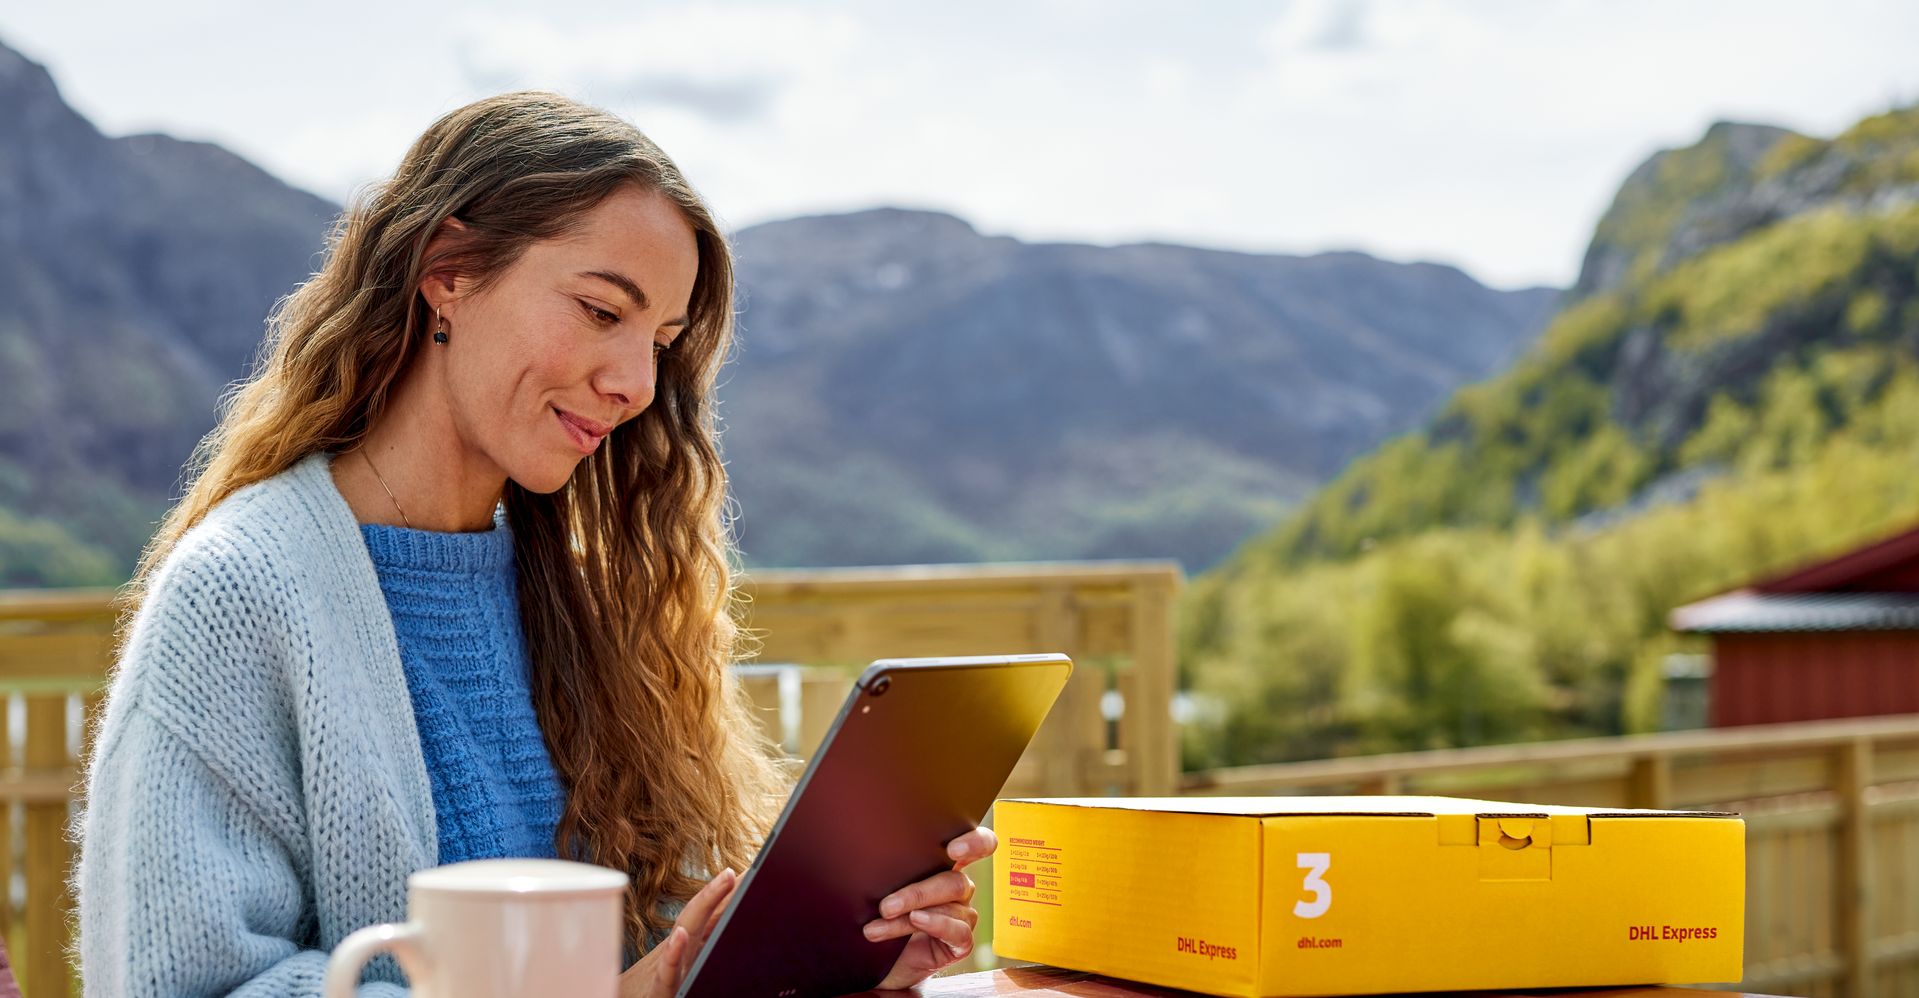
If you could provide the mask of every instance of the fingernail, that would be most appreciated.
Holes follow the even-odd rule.
[[[881,927],[875,923],[869,923],[864,928],[864,933],[869,939],[876,938],[881,930]]]
[[[897,898],[889,898],[882,902],[881,908],[882,914],[891,917],[897,915],[903,905]]]
[[[930,921],[930,914],[922,909],[917,909],[909,914],[909,919],[914,922],[919,924],[923,924]]]

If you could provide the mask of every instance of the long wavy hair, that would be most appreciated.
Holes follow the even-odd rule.
[[[218,426],[197,446],[186,470],[188,486],[146,547],[122,600],[122,642],[154,572],[185,532],[234,491],[281,472],[316,450],[350,450],[367,434],[424,336],[432,311],[417,288],[432,273],[459,273],[485,289],[535,241],[563,236],[606,196],[630,184],[669,196],[697,234],[698,269],[686,331],[660,359],[654,402],[615,430],[559,490],[543,495],[506,483],[534,708],[567,798],[555,841],[559,854],[626,871],[632,877],[626,924],[628,944],[642,954],[663,939],[673,923],[657,906],[686,899],[725,864],[744,872],[776,817],[791,783],[730,665],[748,649],[737,620],[736,557],[713,403],[714,380],[732,345],[734,274],[730,248],[709,210],[672,161],[636,127],[614,115],[548,91],[515,91],[477,101],[442,116],[416,141],[391,179],[362,187],[329,232],[322,270],[275,306],[254,374],[223,398]],[[464,222],[470,236],[434,259],[423,258],[430,237],[449,216]]]

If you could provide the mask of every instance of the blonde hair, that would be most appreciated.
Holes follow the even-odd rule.
[[[351,449],[376,421],[432,316],[418,288],[428,275],[456,271],[485,289],[535,241],[562,236],[607,195],[628,185],[662,193],[677,205],[695,232],[699,261],[686,330],[660,360],[654,401],[641,415],[618,427],[558,491],[539,495],[508,481],[504,500],[512,528],[535,711],[567,797],[555,844],[560,853],[629,873],[628,944],[644,953],[672,927],[655,906],[688,897],[725,864],[744,872],[777,815],[791,783],[729,666],[743,651],[732,568],[735,558],[713,408],[714,379],[733,342],[733,269],[730,247],[708,209],[671,160],[637,128],[616,116],[547,91],[516,91],[477,101],[442,116],[414,143],[392,178],[361,190],[333,227],[323,268],[275,308],[257,372],[224,400],[220,419],[187,464],[190,486],[147,545],[123,598],[122,639],[156,569],[183,534],[233,491],[281,472],[314,451]],[[450,216],[468,228],[452,250],[425,260],[427,241]]]

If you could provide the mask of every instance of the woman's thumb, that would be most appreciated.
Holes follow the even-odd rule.
[[[676,925],[659,947],[660,952],[649,998],[673,998],[680,983],[682,958],[686,944],[687,935],[682,927]]]

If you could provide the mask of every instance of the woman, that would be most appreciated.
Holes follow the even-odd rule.
[[[727,666],[741,651],[732,615],[731,553],[711,393],[732,336],[733,271],[727,243],[705,205],[666,155],[626,121],[548,92],[519,91],[480,101],[443,116],[415,143],[392,179],[362,194],[333,231],[325,267],[274,311],[266,357],[196,453],[194,483],[161,524],[130,586],[130,622],[89,761],[76,882],[81,970],[88,995],[317,994],[328,950],[354,928],[404,919],[406,875],[434,864],[488,856],[541,855],[592,861],[631,874],[623,995],[671,995],[777,814],[789,787]],[[897,891],[867,927],[868,939],[913,937],[882,987],[908,987],[969,953],[976,916],[965,865],[994,851],[992,832],[978,828],[948,844],[955,868]],[[398,968],[386,957],[369,965],[364,994],[397,994]]]

